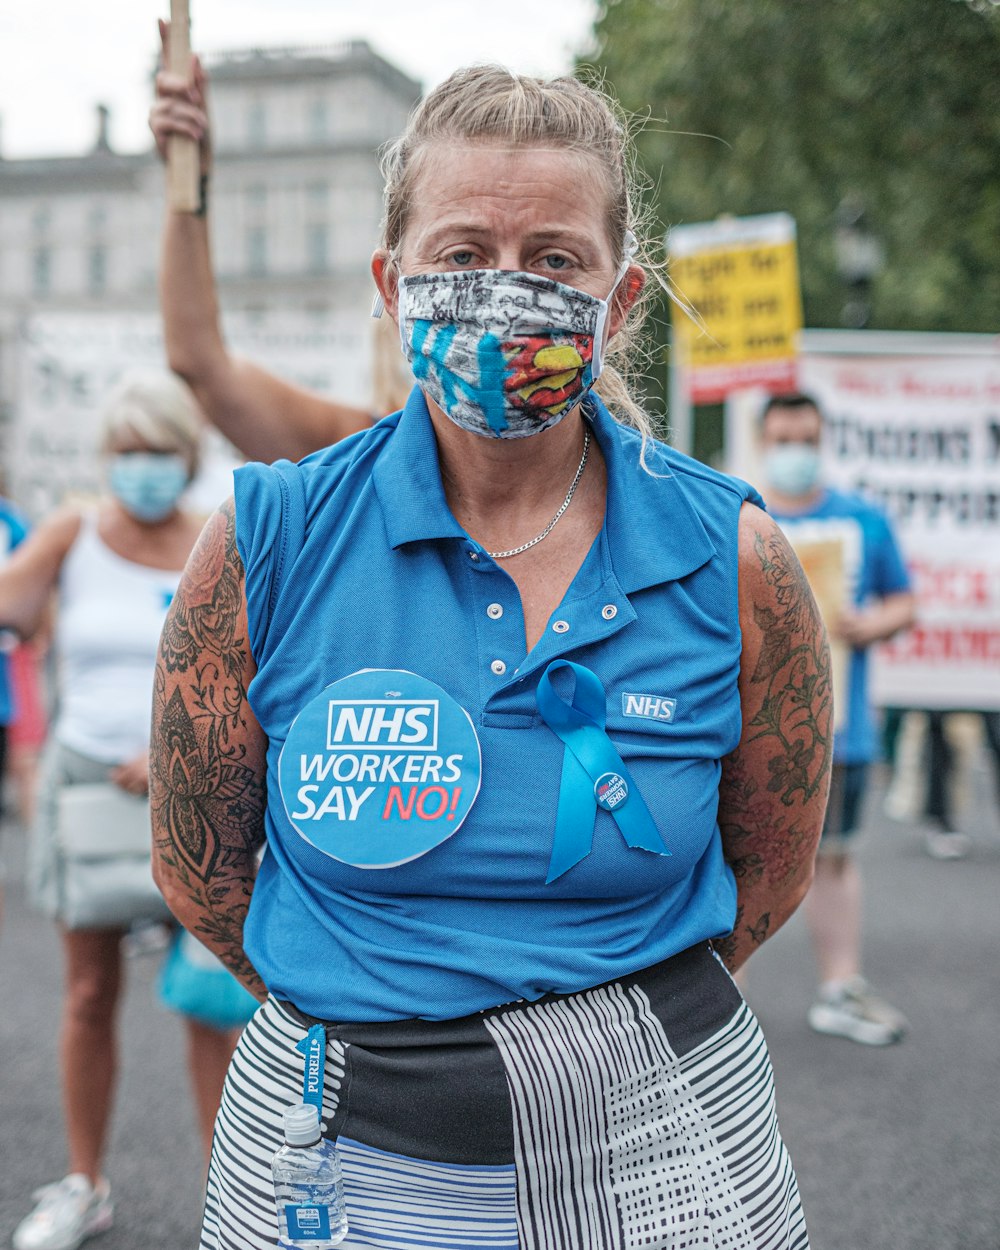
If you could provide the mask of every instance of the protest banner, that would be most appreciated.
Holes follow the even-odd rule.
[[[52,312],[33,315],[22,322],[16,346],[16,384],[13,418],[8,437],[7,472],[9,493],[34,520],[68,498],[93,495],[102,485],[98,450],[102,405],[127,372],[165,369],[160,317],[154,313],[85,313]],[[226,339],[232,351],[291,381],[346,403],[364,406],[369,403],[371,342],[367,325],[351,313],[318,314],[280,310],[264,314],[230,313],[225,316]],[[208,430],[202,471],[191,489],[190,506],[208,512],[231,492],[231,471],[239,456],[218,433]]]
[[[809,330],[802,333],[799,372],[801,388],[816,397],[826,416],[823,448],[825,481],[837,488],[859,491],[882,506],[892,519],[914,578],[919,617],[917,626],[877,650],[872,694],[880,705],[948,709],[1000,709],[1000,341],[990,336]],[[727,407],[727,466],[757,483],[755,424],[764,398],[762,393],[734,395]]]
[[[684,301],[698,314],[697,322],[674,305],[672,320],[677,365],[682,369],[687,397],[693,404],[718,402],[735,389],[756,386],[788,390],[794,385],[796,342],[802,323],[794,218],[784,212],[741,218],[724,218],[711,222],[672,228],[667,238],[671,280]]]

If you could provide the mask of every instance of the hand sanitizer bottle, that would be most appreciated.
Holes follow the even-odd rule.
[[[284,1250],[331,1250],[343,1241],[348,1231],[340,1163],[335,1144],[321,1136],[318,1110],[314,1104],[302,1103],[286,1108],[283,1119],[285,1142],[273,1157],[272,1169],[279,1227],[278,1246]]]

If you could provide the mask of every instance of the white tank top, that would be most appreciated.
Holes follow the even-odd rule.
[[[59,678],[59,711],[54,733],[59,743],[92,758],[114,764],[134,758],[148,746],[152,686],[159,639],[168,606],[179,584],[180,572],[146,567],[114,553],[98,536],[95,514],[83,516],[80,532],[63,563],[59,587],[59,604],[55,636]]]

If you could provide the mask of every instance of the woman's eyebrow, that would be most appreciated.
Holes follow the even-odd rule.
[[[561,241],[581,247],[594,247],[594,238],[591,234],[568,227],[553,225],[529,232],[523,236],[523,241],[528,247],[556,241]],[[480,238],[494,234],[493,228],[469,221],[455,221],[436,226],[423,238],[424,246],[433,246],[451,236],[456,236]]]
[[[594,236],[589,233],[580,231],[570,227],[561,226],[543,227],[524,236],[524,241],[529,244],[536,245],[557,241],[568,243],[578,247],[594,247]]]
[[[423,242],[425,246],[432,246],[452,235],[456,235],[464,237],[482,237],[491,233],[491,228],[470,222],[456,221],[437,226],[424,237]]]

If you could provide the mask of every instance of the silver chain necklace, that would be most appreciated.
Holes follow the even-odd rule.
[[[551,531],[570,505],[583,474],[586,465],[590,443],[589,429],[585,428],[585,436],[582,456],[576,474],[565,498],[558,510],[548,524],[536,537],[521,545],[509,550],[498,552],[487,551],[487,555],[496,560],[506,559],[524,552],[542,541]]]

